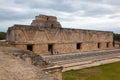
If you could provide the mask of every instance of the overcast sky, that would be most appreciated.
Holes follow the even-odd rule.
[[[22,24],[29,25],[36,15],[43,14],[55,16],[57,16],[59,21],[61,22],[62,27],[69,28],[87,29],[102,30],[113,31],[116,33],[120,33],[120,0],[0,0],[0,31],[6,31],[8,27],[12,26],[14,24]]]

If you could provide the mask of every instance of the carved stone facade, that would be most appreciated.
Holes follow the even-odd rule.
[[[57,18],[53,16],[39,15],[38,17],[37,15],[31,24],[32,25],[15,25],[9,28],[7,32],[7,41],[12,44],[19,48],[23,49],[27,49],[33,51],[34,53],[41,54],[55,54],[70,53],[74,53],[84,51],[102,50],[105,49],[112,49],[113,47],[113,32],[107,31],[102,31],[90,30],[74,29],[66,28],[62,28],[60,24],[57,20]]]

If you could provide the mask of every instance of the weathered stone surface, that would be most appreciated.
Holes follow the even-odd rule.
[[[59,27],[57,28],[61,27],[60,23],[58,21],[57,23],[57,18],[53,16],[40,15],[38,16],[35,17],[35,20],[32,21],[31,25],[33,26],[46,27],[52,27],[50,28],[54,27],[56,28]]]
[[[114,47],[116,48],[120,48],[120,42],[116,41],[114,43]]]
[[[35,66],[30,64],[23,60],[12,55],[11,56],[11,52],[12,52],[17,49],[13,48],[10,48],[6,47],[8,48],[4,47],[0,47],[0,80],[60,80],[54,75],[46,73],[43,71],[42,72],[42,68],[38,67]],[[21,55],[21,52],[18,52],[18,54],[16,52],[16,56],[17,55]]]
[[[44,55],[42,56],[46,59],[45,60],[61,66],[63,66],[63,70],[61,71],[73,70],[80,69],[88,67],[96,66],[106,64],[115,62],[120,61],[120,49],[113,49],[111,50],[106,50],[96,51],[86,52],[76,53],[72,54],[74,53],[59,55],[48,55],[50,56],[46,55]]]
[[[31,47],[31,49],[34,53],[41,54],[52,54],[73,53],[85,51],[103,50],[104,49],[112,49],[113,47],[113,32],[108,31],[104,31],[88,30],[77,29],[61,28],[60,24],[61,23],[57,22],[57,18],[53,16],[39,15],[40,16],[36,16],[35,20],[30,24],[32,25],[15,25],[9,28],[7,34],[7,41],[12,44],[13,44],[17,47],[23,49],[28,49],[28,47]]]
[[[102,56],[114,54],[119,54],[120,52],[120,50],[119,49],[115,49],[113,50],[107,50],[103,51],[105,50],[98,51],[86,52],[77,53],[71,54],[73,53],[68,54],[58,55],[46,55],[48,56],[44,55],[43,54],[43,58],[47,61],[54,62],[60,61],[71,60],[85,58],[89,57]]]

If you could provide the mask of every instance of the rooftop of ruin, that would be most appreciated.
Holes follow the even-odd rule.
[[[110,32],[114,33],[111,31],[107,31],[93,30],[80,29],[66,28],[62,28],[61,24],[59,24],[61,23],[57,21],[57,17],[53,16],[43,15],[39,15],[34,17],[36,18],[33,20],[32,21],[31,25],[27,25],[15,24],[11,27],[10,26],[8,30],[19,29],[23,29],[23,30],[27,29],[38,30],[53,29],[58,29],[67,30],[78,31],[76,30],[80,31],[78,30],[87,31],[92,31],[97,32],[95,31],[100,32]]]
[[[31,26],[35,26],[44,27],[50,27],[57,28],[61,28],[61,26],[59,22],[58,22],[56,17],[54,16],[40,15],[38,16],[37,17],[36,15],[35,20],[32,21]]]

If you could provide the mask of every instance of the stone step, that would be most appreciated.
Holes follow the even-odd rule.
[[[116,57],[120,56],[120,52],[119,54],[114,54],[106,55],[102,56],[104,55],[99,56],[95,56],[83,58],[77,59],[68,60],[53,62],[59,65],[69,64],[77,62],[82,62],[88,60],[99,60],[103,59]]]
[[[102,65],[105,64],[116,62],[120,61],[120,58],[115,57],[115,58],[104,59],[93,61],[95,60],[90,60],[92,61],[88,60],[90,61],[79,62],[73,65],[71,65],[63,66],[63,71],[62,69],[63,73],[65,71],[71,70],[75,70],[89,67]]]
[[[66,60],[77,59],[89,57],[98,56],[102,56],[112,54],[116,54],[120,53],[120,49],[116,49],[114,50],[108,50],[104,51],[106,50],[102,51],[94,51],[90,52],[76,53],[66,54],[60,55],[56,55],[46,56],[42,56],[46,61],[53,62],[63,61]]]
[[[77,70],[75,69],[80,69],[93,66],[97,66],[103,64],[111,63],[113,62],[120,61],[120,50],[118,49],[116,49],[114,50],[101,51],[85,52],[84,54],[78,53],[72,54],[58,55],[44,56],[44,59],[49,61],[60,66],[63,66],[63,71],[65,71],[73,69]]]

